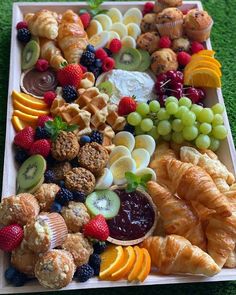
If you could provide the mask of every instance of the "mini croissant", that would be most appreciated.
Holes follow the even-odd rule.
[[[207,276],[213,276],[220,272],[220,268],[219,267],[210,256],[198,247],[191,244],[188,240],[183,237],[176,235],[170,235],[163,238],[158,236],[148,238],[142,243],[142,247],[146,248],[151,256],[152,264],[158,268],[161,273],[166,274],[191,273],[189,274],[201,274]]]

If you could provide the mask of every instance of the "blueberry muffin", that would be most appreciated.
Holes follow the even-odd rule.
[[[142,34],[138,37],[137,42],[137,47],[144,50],[148,51],[151,54],[155,51],[159,49],[159,42],[160,38],[158,32],[148,32],[143,34]]]
[[[157,31],[156,22],[155,23],[156,15],[155,13],[149,13],[145,15],[142,20],[140,26],[142,33],[151,32]]]
[[[179,52],[184,51],[188,52],[190,48],[190,43],[189,39],[181,37],[182,38],[178,38],[172,41],[172,47],[171,45],[172,50],[178,53]]]
[[[177,58],[176,55],[174,51],[168,48],[164,48],[162,49],[157,51],[152,54],[151,59],[151,68],[155,75],[157,75],[161,73],[164,73],[171,70],[177,70],[178,66]]]
[[[176,7],[181,6],[182,4],[182,0],[157,0],[155,1],[154,12],[158,13],[165,9],[165,8]]]

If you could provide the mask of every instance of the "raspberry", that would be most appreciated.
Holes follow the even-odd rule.
[[[81,57],[80,62],[82,65],[87,67],[88,66],[92,65],[94,63],[95,59],[95,54],[89,51],[84,51]]]
[[[57,95],[55,92],[51,91],[48,91],[44,93],[44,101],[50,108],[52,104]]]
[[[64,87],[63,86],[62,92],[62,96],[65,100],[66,102],[70,103],[72,102],[78,97],[76,89],[74,86],[69,85]]]
[[[167,36],[162,36],[160,39],[159,43],[159,47],[162,48],[170,48],[171,46],[171,41],[169,37]]]
[[[37,125],[37,126],[44,127],[45,123],[50,120],[53,120],[51,116],[45,115],[40,115],[42,116],[38,116]]]
[[[82,72],[84,73],[88,71],[87,69],[88,68],[82,65],[80,65]]]
[[[185,66],[189,63],[191,59],[191,55],[190,55],[187,53],[183,51],[182,51],[177,54],[177,58],[179,65],[184,66]]]
[[[91,132],[90,137],[91,142],[96,142],[100,144],[102,144],[103,140],[103,136],[102,133],[101,133],[98,131],[95,130]]]
[[[25,43],[29,42],[31,38],[31,34],[29,30],[26,28],[21,28],[23,29],[19,29],[17,32],[17,39],[21,42]]]
[[[62,205],[63,206],[65,205],[69,202],[73,200],[73,196],[72,191],[71,193],[68,189],[64,188],[61,188],[57,194],[56,193],[55,201]]]
[[[89,25],[91,20],[91,15],[88,13],[84,13],[80,15],[80,18],[83,24],[85,30]]]
[[[108,55],[104,49],[100,48],[96,50],[95,54],[96,58],[102,60],[102,61],[108,57]]]
[[[35,67],[39,72],[43,72],[47,70],[49,66],[49,64],[47,60],[43,59],[38,59],[37,63],[36,61]]]
[[[15,144],[20,147],[24,149],[25,150],[29,150],[31,147],[34,141],[35,132],[33,128],[29,126],[27,127],[26,127],[16,134],[14,138],[14,144]]]
[[[109,57],[108,57],[103,61],[102,70],[105,72],[112,70],[115,66],[115,60],[113,58]]]
[[[32,145],[29,152],[31,155],[38,154],[39,154],[45,158],[49,155],[51,147],[50,142],[48,140],[44,139],[39,139],[41,140],[36,140]]]
[[[118,53],[120,50],[122,46],[122,45],[121,41],[118,39],[114,38],[110,43],[109,48],[110,49],[112,53]]]
[[[204,46],[200,43],[196,41],[195,41],[191,43],[191,50],[192,54],[198,53],[199,51],[204,50]]]
[[[150,2],[146,2],[144,5],[144,7],[143,11],[145,11],[145,14],[153,12],[154,7],[154,3]]]
[[[92,267],[88,264],[83,264],[82,266],[78,267],[76,273],[75,272],[75,277],[77,278],[79,282],[84,282],[88,280],[89,279],[94,276],[94,271]]]
[[[22,22],[18,22],[16,28],[18,30],[25,28],[28,29],[28,24],[24,21],[20,21]]]

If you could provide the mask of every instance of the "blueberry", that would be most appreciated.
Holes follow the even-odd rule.
[[[90,143],[91,141],[90,137],[86,135],[83,135],[80,139],[80,144],[83,145],[87,143]]]
[[[95,49],[93,45],[89,44],[88,46],[87,44],[86,50],[91,52],[94,53],[95,53]]]
[[[12,281],[17,273],[18,273],[17,269],[11,266],[8,268],[7,268],[4,275],[6,280],[10,282],[12,282]]]
[[[53,205],[52,203],[50,210],[51,208],[51,212],[55,212],[60,213],[62,209],[62,205],[57,202],[53,202]]]
[[[103,63],[101,59],[96,59],[94,64],[95,66],[96,67],[101,68]]]
[[[22,286],[26,283],[27,279],[27,276],[25,274],[18,272],[14,277],[12,281],[13,286],[18,287]]]
[[[65,188],[65,182],[62,180],[61,179],[58,183],[58,184],[61,188]]]

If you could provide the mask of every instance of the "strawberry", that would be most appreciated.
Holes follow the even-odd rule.
[[[79,85],[83,75],[82,69],[81,69],[80,65],[76,64],[70,64],[57,71],[57,78],[62,87],[69,85],[73,86],[77,88]]]
[[[103,241],[107,240],[107,239],[109,235],[109,229],[105,219],[103,215],[99,214],[88,222],[84,227],[84,235],[96,239]]]
[[[20,244],[24,236],[24,232],[21,226],[17,224],[12,224],[2,228],[0,231],[0,249],[7,252],[10,252],[17,248]]]
[[[26,150],[30,149],[31,145],[33,144],[35,135],[35,131],[32,127],[28,126],[27,126],[15,135],[14,140],[14,144],[15,144],[20,147]]]
[[[137,104],[134,99],[134,97],[127,97],[129,96],[125,97],[121,98],[121,99],[118,106],[118,113],[120,116],[124,116],[129,114],[130,113],[135,111],[136,109]]]
[[[36,140],[32,145],[29,152],[31,155],[38,154],[39,154],[46,158],[49,155],[51,147],[49,140],[43,139],[39,139],[41,140]]]
[[[45,115],[40,115],[42,116],[38,116],[37,125],[37,126],[42,127],[44,127],[45,123],[50,120],[54,120],[53,119],[51,116]]]
[[[86,12],[82,14],[81,13],[80,17],[82,24],[83,22],[84,29],[85,29],[89,26],[91,19],[91,15],[88,13]]]

